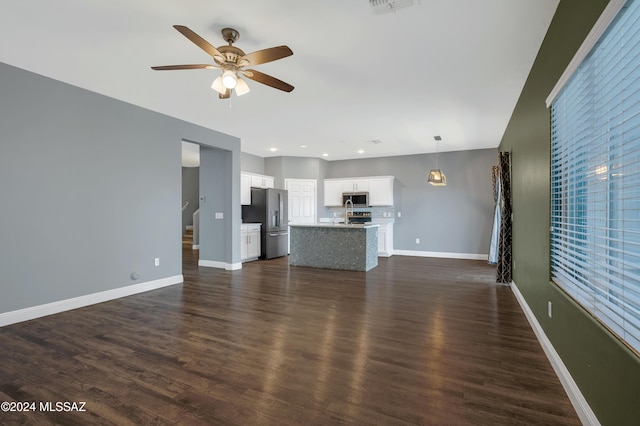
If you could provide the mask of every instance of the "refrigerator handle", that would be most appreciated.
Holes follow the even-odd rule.
[[[282,224],[282,215],[284,214],[283,207],[282,193],[280,192],[278,193],[279,205],[279,210],[280,214],[279,215],[279,219],[278,228],[281,228]]]

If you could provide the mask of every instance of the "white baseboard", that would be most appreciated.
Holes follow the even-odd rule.
[[[3,313],[0,314],[0,327],[46,316],[91,305],[108,301],[176,284],[183,283],[183,275],[176,275],[170,277],[123,287],[68,299]]]
[[[457,259],[478,260],[488,260],[488,254],[459,253],[443,252],[418,251],[410,250],[404,250],[394,249],[393,255],[408,256],[426,257],[445,258]]]
[[[220,269],[231,270],[237,270],[242,269],[242,262],[238,263],[230,263],[217,261],[205,260],[201,260],[197,261],[199,266],[216,268]]]
[[[599,426],[600,424],[597,418],[578,387],[559,355],[556,351],[540,324],[514,282],[512,282],[511,287],[516,298],[523,310],[544,351],[579,417],[583,424],[589,426]]]

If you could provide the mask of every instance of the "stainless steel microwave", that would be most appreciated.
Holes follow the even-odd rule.
[[[353,203],[353,207],[369,207],[369,192],[344,192],[342,195],[342,205],[344,206],[349,199]]]

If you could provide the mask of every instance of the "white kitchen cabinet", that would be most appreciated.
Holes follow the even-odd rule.
[[[261,256],[261,224],[241,224],[241,261],[255,260]]]
[[[251,176],[247,174],[241,173],[241,205],[251,205]]]
[[[394,183],[394,177],[390,176],[386,176],[382,177],[374,177],[369,179],[369,202],[370,206],[394,206],[394,193],[393,189]]]
[[[371,177],[351,178],[324,179],[324,206],[342,206],[342,192],[369,192],[369,206],[393,206],[394,201],[393,190],[395,177],[391,176],[375,176]]]
[[[241,172],[241,205],[251,205],[251,188],[274,188],[275,177],[271,176],[261,175],[253,173]]]
[[[393,252],[393,223],[383,223],[379,224],[378,231],[378,257],[388,257],[392,256]]]
[[[342,180],[324,179],[324,206],[341,206],[342,204],[343,182]]]
[[[256,188],[274,188],[274,177],[269,176],[257,175],[251,175],[251,187]]]
[[[366,177],[361,179],[350,179],[342,181],[342,188],[343,192],[364,192],[369,191],[369,181]]]

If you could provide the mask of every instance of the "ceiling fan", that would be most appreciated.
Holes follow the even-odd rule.
[[[215,79],[211,87],[219,93],[219,99],[229,98],[234,88],[238,97],[250,91],[249,87],[240,75],[269,86],[290,93],[295,87],[271,76],[252,69],[245,69],[246,67],[258,65],[287,57],[293,54],[290,48],[284,45],[261,50],[247,54],[232,44],[239,39],[239,32],[232,28],[225,28],[221,30],[223,39],[228,42],[228,46],[215,47],[186,26],[174,25],[173,27],[212,57],[216,65],[208,64],[193,64],[158,66],[150,67],[155,70],[215,69],[222,69],[222,74]]]

